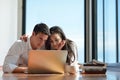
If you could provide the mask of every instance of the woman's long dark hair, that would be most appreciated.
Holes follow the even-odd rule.
[[[62,40],[66,40],[66,42],[62,49],[63,50],[67,50],[68,52],[67,61],[66,61],[69,65],[73,62],[75,61],[75,54],[72,49],[71,47],[72,41],[66,38],[66,37],[62,29],[58,26],[54,26],[50,28],[50,34],[55,34],[55,33],[59,34],[62,39]],[[46,49],[50,50],[51,49],[50,42],[50,37],[49,37],[47,42],[46,43]],[[73,61],[72,58],[72,57],[74,57]]]

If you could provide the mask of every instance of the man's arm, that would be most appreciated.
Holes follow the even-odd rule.
[[[22,50],[21,48],[23,47],[18,43],[20,42],[15,42],[11,47],[8,52],[7,56],[5,58],[3,66],[3,72],[8,72],[9,73],[14,71],[14,68],[15,70],[18,66],[18,61],[20,57]]]
[[[25,73],[29,70],[28,69],[27,67],[18,67],[14,69],[13,72],[14,73]]]

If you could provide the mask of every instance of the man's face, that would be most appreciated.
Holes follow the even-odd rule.
[[[37,49],[40,48],[45,45],[45,43],[48,37],[48,35],[42,33],[38,33],[37,36],[33,31],[32,37],[33,37],[31,41],[31,45],[33,49]]]

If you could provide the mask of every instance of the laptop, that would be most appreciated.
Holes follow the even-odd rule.
[[[40,74],[38,73],[43,74],[57,74],[61,73],[59,74],[65,73],[65,67],[67,56],[67,51],[65,50],[31,50],[29,51],[28,62],[28,73],[32,73],[32,74],[36,73],[34,74]]]

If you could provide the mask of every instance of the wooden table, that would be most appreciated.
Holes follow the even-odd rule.
[[[83,74],[71,75],[57,74],[22,74],[18,73],[12,74],[13,73],[9,74],[6,74],[8,73],[4,74],[1,69],[0,72],[0,80],[120,80],[120,76],[119,78],[120,72],[107,71],[106,74]]]

